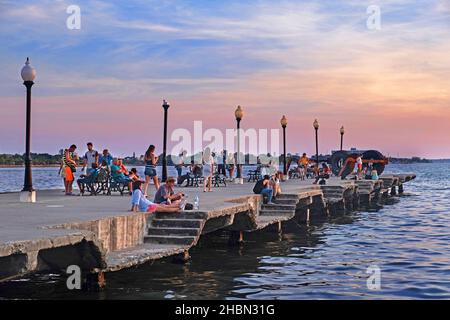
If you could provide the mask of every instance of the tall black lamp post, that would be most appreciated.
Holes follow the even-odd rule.
[[[313,126],[315,130],[315,134],[316,152],[316,174],[320,173],[319,172],[319,161],[318,144],[318,135],[319,123],[317,119],[314,120]]]
[[[24,186],[20,195],[20,201],[25,202],[36,202],[36,196],[34,188],[33,190],[32,179],[32,174],[31,143],[31,89],[34,83],[34,80],[36,76],[36,72],[34,68],[30,64],[28,57],[25,64],[21,71],[21,76],[24,82],[23,84],[26,86],[27,95],[26,100],[26,147],[24,159],[25,167]]]
[[[343,148],[343,138],[345,131],[344,127],[343,125],[340,129],[340,138],[341,136],[340,145],[340,149],[342,152]]]
[[[241,106],[238,106],[236,110],[235,111],[235,116],[237,124],[237,164],[236,162],[237,168],[237,172],[236,183],[243,184],[242,171],[242,167],[240,159],[240,123],[243,117],[244,113]]]
[[[286,129],[288,121],[285,115],[284,114],[280,121],[281,125],[283,129],[283,171],[284,177],[287,177],[288,170],[287,166],[286,147]]]
[[[164,101],[163,99],[163,104],[162,106],[164,110],[164,129],[163,146],[163,150],[162,177],[162,182],[166,182],[167,180],[167,130],[168,114],[168,110],[170,106],[165,99]]]

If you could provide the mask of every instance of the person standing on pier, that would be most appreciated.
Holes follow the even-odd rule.
[[[306,153],[302,153],[304,154],[299,158],[298,163],[298,170],[299,176],[301,180],[305,180],[307,174],[308,166],[310,162],[310,160],[307,156]]]
[[[150,145],[146,152],[144,157],[145,165],[145,173],[144,196],[147,197],[148,195],[148,186],[150,182],[150,180],[153,180],[156,190],[158,190],[160,186],[159,184],[159,180],[157,175],[156,166],[158,162],[158,156],[155,155],[155,149],[156,149],[154,145]]]
[[[87,146],[88,150],[85,154],[83,158],[84,162],[83,163],[82,171],[84,171],[86,167],[86,175],[88,175],[93,171],[95,170],[92,165],[95,164],[98,168],[99,160],[99,155],[97,151],[93,149],[93,143],[88,141]]]
[[[210,148],[206,148],[204,153],[203,156],[203,168],[204,188],[204,192],[206,192],[208,186],[208,192],[212,192],[212,177],[214,173],[214,153],[211,154]]]
[[[72,195],[73,186],[74,178],[74,173],[76,172],[76,168],[77,164],[76,162],[77,156],[75,152],[76,148],[77,148],[76,145],[72,145],[67,149],[65,149],[63,156],[63,161],[62,168],[64,176],[65,194],[68,195]]]
[[[362,157],[360,156],[358,156],[356,160],[357,170],[357,175],[358,179],[361,179],[363,168],[363,164]]]
[[[186,156],[187,152],[185,151],[184,151],[180,153],[177,160],[177,165],[176,163],[175,167],[177,171],[177,175],[178,181],[181,177],[183,172],[183,168],[185,165],[184,160]]]
[[[225,167],[225,160],[226,160],[224,155],[224,151],[221,151],[217,156],[215,160],[215,162],[217,165],[217,173],[226,176]]]
[[[235,158],[233,153],[229,153],[227,158],[226,161],[226,167],[229,173],[229,177],[230,181],[234,181],[233,180],[235,165]]]

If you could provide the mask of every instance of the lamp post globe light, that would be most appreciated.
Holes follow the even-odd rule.
[[[319,162],[318,145],[318,135],[319,123],[317,119],[314,120],[313,126],[315,130],[315,135],[316,153],[316,173],[318,176],[319,172]]]
[[[162,106],[164,110],[164,128],[163,145],[162,174],[162,182],[166,182],[167,180],[168,173],[167,172],[167,130],[168,114],[168,110],[170,106],[166,100],[163,100],[163,104]]]
[[[21,71],[21,76],[24,82],[26,89],[26,141],[24,161],[25,165],[24,186],[20,194],[20,202],[36,202],[36,193],[33,187],[32,182],[32,172],[31,165],[32,167],[31,150],[31,87],[33,86],[36,75],[36,71],[30,64],[29,57],[27,59],[24,66]]]
[[[240,123],[244,115],[244,113],[241,106],[239,105],[235,111],[235,117],[237,124],[237,159],[236,163],[237,167],[237,176],[235,182],[239,184],[243,184],[242,171],[241,159],[240,154]]]
[[[283,129],[283,174],[285,179],[288,179],[287,156],[286,158],[286,128],[288,123],[287,119],[285,115],[283,115],[280,121],[280,123]]]
[[[340,144],[340,149],[342,152],[343,148],[343,137],[345,133],[345,130],[343,125],[340,129],[340,139],[341,137]]]

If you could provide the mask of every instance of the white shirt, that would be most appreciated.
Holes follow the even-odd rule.
[[[92,168],[92,164],[95,163],[96,158],[98,154],[99,153],[95,150],[90,150],[92,151],[87,151],[84,156],[84,159],[87,160],[87,166],[88,168]]]

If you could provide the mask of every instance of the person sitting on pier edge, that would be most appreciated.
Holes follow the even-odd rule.
[[[82,174],[78,180],[77,178],[77,184],[79,188],[80,192],[80,195],[83,195],[85,190],[84,189],[85,185],[91,183],[93,183],[96,178],[97,178],[99,171],[98,165],[96,163],[92,163],[91,166],[90,170],[88,170],[86,175]]]
[[[119,160],[116,158],[114,158],[111,167],[111,175],[114,180],[115,181],[119,183],[126,184],[128,184],[129,188],[130,191],[132,187],[132,182],[130,178],[125,175],[123,171],[119,165]]]
[[[172,204],[179,203],[182,199],[183,197],[183,193],[176,193],[176,195],[174,191],[175,181],[176,181],[174,177],[168,177],[166,183],[160,186],[160,187],[157,191],[154,198],[154,202],[157,204]]]
[[[319,182],[320,185],[324,185],[326,184],[326,180],[324,179],[329,179],[331,175],[331,170],[327,164],[328,163],[323,162],[322,165],[322,170],[317,176],[313,184],[317,184]],[[320,183],[319,181],[320,179]]]
[[[150,201],[146,197],[145,198],[141,188],[143,182],[141,181],[136,181],[132,183],[132,199],[131,197],[132,206],[131,211],[136,212],[149,212],[147,213],[161,212],[176,213],[180,211],[180,204],[171,204],[167,205],[163,204],[157,204]]]
[[[270,185],[270,177],[269,175],[265,175],[262,180],[257,181],[253,189],[254,194],[259,194],[263,195],[263,199],[267,198],[267,204],[273,204],[272,200],[273,198],[273,191]]]
[[[273,201],[280,193],[281,195],[281,188],[280,183],[283,176],[284,176],[282,172],[281,171],[277,171],[272,177],[270,183],[271,188],[273,191]]]

